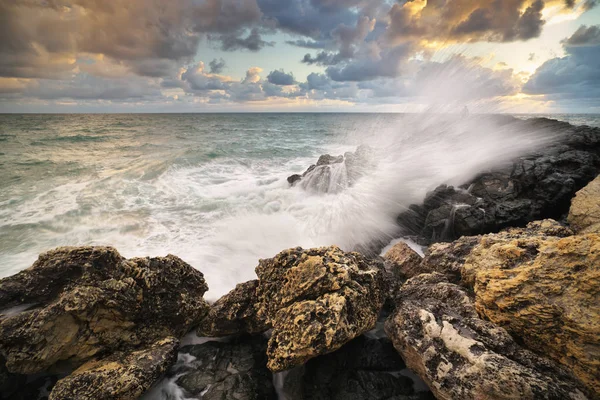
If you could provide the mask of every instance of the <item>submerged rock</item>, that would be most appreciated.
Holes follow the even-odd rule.
[[[574,127],[569,124],[543,119],[517,123],[529,128],[533,125],[536,129],[545,128],[565,131],[562,143],[552,145],[538,152],[516,159],[510,166],[482,173],[472,180],[457,188],[442,185],[427,195],[422,205],[412,205],[398,216],[398,222],[404,229],[406,235],[412,235],[422,243],[429,243],[454,240],[462,236],[469,236],[498,231],[509,226],[523,226],[528,222],[542,218],[550,218],[559,219],[568,212],[571,199],[576,192],[597,176],[600,171],[600,129],[587,127]]]
[[[228,399],[247,400],[257,400],[278,399],[272,383],[272,375],[266,366],[266,338],[259,336],[250,337],[246,336],[234,339],[230,342],[217,342],[213,341],[198,345],[185,346],[180,349],[180,357],[187,361],[178,364],[170,370],[170,375],[179,376],[175,382],[190,396],[200,396],[204,400],[224,400]]]
[[[600,175],[582,189],[578,191],[573,199],[572,199],[568,217],[568,222],[573,229],[579,233],[600,233]]]
[[[117,352],[103,359],[90,361],[80,367],[70,375],[58,381],[52,390],[49,399],[54,400],[133,400],[138,398],[160,378],[175,361],[177,354],[178,341],[171,337],[159,341],[143,349],[131,352]]]
[[[259,283],[257,279],[239,284],[231,291],[212,304],[209,313],[206,318],[202,321],[197,330],[198,336],[217,337],[243,333],[253,334],[263,332],[269,328],[264,319],[259,319],[256,314],[256,309],[258,300],[256,291]]]
[[[0,281],[0,302],[4,307],[25,304],[34,304],[33,308],[0,319],[0,351],[5,357],[8,370],[15,373],[31,374],[46,370],[60,363],[76,367],[88,360],[118,351],[124,351],[153,343],[168,336],[180,337],[201,321],[208,311],[208,305],[202,298],[207,286],[202,274],[177,257],[170,255],[165,257],[124,259],[115,249],[108,247],[63,247],[42,254],[32,267]]]
[[[367,259],[359,253],[346,253],[335,246],[304,250],[298,247],[283,251],[273,258],[261,260],[256,270],[259,280],[257,291],[257,317],[273,328],[267,352],[269,358],[268,367],[273,371],[281,371],[303,363],[316,356],[334,351],[350,340],[373,327],[385,299],[385,290],[381,263]]]
[[[600,394],[600,234],[586,234],[568,237],[542,236],[522,236],[514,238],[505,238],[492,235],[483,237],[466,259],[463,269],[463,280],[474,288],[476,308],[480,315],[501,326],[531,349],[562,363],[593,391]]]
[[[520,347],[505,330],[479,318],[474,305],[463,288],[451,283],[441,274],[421,274],[407,281],[400,291],[398,298],[399,303],[394,313],[386,322],[386,331],[409,368],[420,376],[429,386],[438,399],[462,399],[466,400],[499,399],[582,399],[586,398],[575,379],[552,362]]]
[[[359,336],[336,351],[310,360],[303,366],[282,374],[284,398],[291,400],[310,399],[314,400],[355,399],[385,400],[390,399],[400,400],[417,399],[434,399],[430,392],[415,392],[413,380],[402,374],[406,367],[402,359],[395,350],[390,340],[386,338],[375,339]]]

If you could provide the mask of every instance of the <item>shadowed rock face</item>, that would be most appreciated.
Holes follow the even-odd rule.
[[[256,292],[258,285],[258,280],[254,280],[239,284],[231,291],[212,304],[209,313],[206,318],[202,321],[197,330],[198,336],[218,337],[242,333],[254,334],[266,331],[269,327],[263,319],[259,319],[256,315],[256,309],[258,300]]]
[[[600,175],[585,187],[576,193],[576,196],[572,199],[568,217],[568,221],[571,227],[578,233],[600,233]]]
[[[421,243],[430,243],[443,241],[451,241],[462,236],[468,236],[497,231],[510,226],[522,226],[531,221],[542,218],[552,218],[559,219],[568,212],[571,199],[576,192],[597,176],[600,171],[600,129],[585,126],[575,127],[565,123],[544,119],[538,119],[524,122],[522,124],[564,131],[565,135],[562,143],[550,146],[538,152],[515,160],[510,166],[483,173],[458,188],[442,185],[427,195],[422,205],[411,205],[408,210],[399,215],[398,222],[405,230],[406,235],[414,235]]]
[[[272,383],[272,375],[266,366],[266,338],[259,336],[250,337],[246,336],[234,339],[230,342],[208,342],[203,344],[186,346],[182,347],[180,353],[186,357],[194,358],[182,364],[176,364],[168,374],[173,375],[181,375],[177,380],[177,384],[185,390],[188,395],[196,397],[202,395],[202,400],[223,400],[227,399],[248,400],[259,400],[278,399]]]
[[[0,351],[5,357],[8,371],[29,374],[47,370],[61,361],[75,367],[92,358],[98,358],[115,351],[122,351],[153,343],[168,336],[179,337],[199,323],[208,311],[208,306],[202,297],[207,288],[202,274],[175,256],[125,259],[114,249],[109,247],[63,247],[42,254],[32,267],[0,281],[0,301],[3,308],[23,304],[34,304],[31,309],[0,319]]]
[[[141,350],[125,353],[115,353],[106,358],[87,362],[67,377],[58,381],[50,395],[49,400],[65,400],[69,399],[88,400],[123,400],[136,399],[140,396],[155,382],[164,374],[177,357],[177,351],[178,341],[171,337],[159,341]]]
[[[335,246],[304,250],[300,248],[289,249],[270,259],[260,260],[256,270],[259,280],[257,291],[258,304],[257,309],[257,316],[273,328],[267,351],[269,358],[268,367],[273,371],[281,371],[303,363],[315,356],[336,350],[349,340],[372,328],[375,324],[385,297],[382,266],[379,262],[368,260],[358,253],[345,253]]]
[[[418,374],[429,386],[438,399],[543,399],[586,399],[574,378],[551,362],[517,345],[505,330],[479,318],[472,302],[462,288],[448,282],[442,274],[421,274],[407,281],[401,290],[398,299],[399,303],[394,314],[386,321],[386,331],[409,368]]]

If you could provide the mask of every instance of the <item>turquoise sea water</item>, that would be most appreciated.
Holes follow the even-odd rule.
[[[429,117],[386,114],[192,114],[28,115],[0,115],[0,278],[30,266],[40,252],[62,245],[113,245],[126,257],[176,254],[206,274],[212,299],[232,288],[236,283],[253,278],[257,258],[270,257],[286,247],[337,244],[347,249],[364,242],[372,235],[395,236],[394,215],[435,185],[461,177],[539,144],[545,135],[522,133],[516,136],[502,127],[477,121],[442,124]],[[287,184],[286,176],[303,171],[323,153],[342,154],[364,142],[380,150],[380,168],[351,190],[333,195],[309,193]],[[558,119],[600,126],[599,115],[561,115]]]

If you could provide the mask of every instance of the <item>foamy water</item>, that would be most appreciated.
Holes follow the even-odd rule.
[[[296,114],[215,115],[45,115],[1,116],[0,154],[0,276],[7,276],[31,265],[39,253],[60,245],[114,245],[125,257],[175,254],[205,274],[210,290],[206,296],[213,301],[239,283],[253,278],[258,259],[272,256],[283,249],[296,246],[308,247],[336,244],[347,250],[368,244],[373,240],[390,241],[398,235],[395,217],[409,205],[422,199],[425,193],[441,183],[461,184],[477,172],[500,164],[555,139],[556,132],[523,130],[501,119],[473,116],[464,119],[456,115]],[[368,144],[373,150],[375,167],[349,187],[344,162],[337,167],[333,181],[336,187],[325,194],[299,185],[290,188],[285,177],[303,171],[323,153],[339,155],[362,144]]]

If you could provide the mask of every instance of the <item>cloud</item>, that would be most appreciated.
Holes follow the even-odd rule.
[[[218,74],[222,72],[226,64],[225,62],[221,57],[218,61],[215,57],[209,64],[210,69],[210,73],[214,74]]]
[[[595,99],[596,102],[600,101],[600,25],[588,26],[583,25],[573,35],[562,42],[566,56],[561,58],[554,58],[547,61],[538,68],[522,88],[524,93],[535,95],[543,95],[548,99],[559,101],[577,99]]]
[[[257,28],[253,28],[246,38],[238,36],[238,33],[227,34],[223,34],[216,37],[213,36],[209,37],[214,40],[219,40],[221,43],[221,49],[225,51],[233,51],[243,49],[254,51],[258,51],[267,46],[273,46],[275,43],[264,41],[261,37]]]
[[[369,80],[381,77],[395,77],[400,75],[402,62],[410,55],[412,48],[411,44],[406,44],[382,51],[378,59],[361,59],[352,61],[341,66],[328,67],[326,71],[327,75],[334,81],[362,81]]]
[[[272,70],[267,77],[268,82],[275,85],[285,86],[286,85],[294,85],[295,81],[293,74],[289,73],[290,74],[286,73],[282,70]]]

